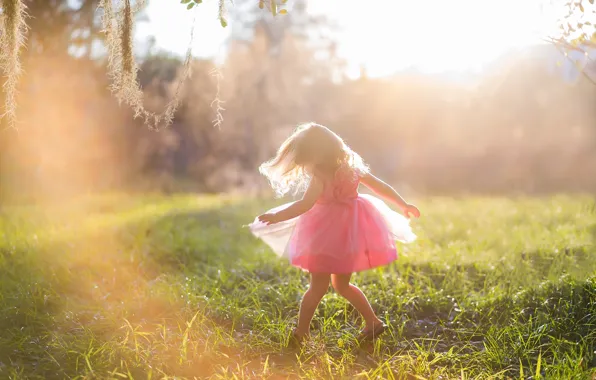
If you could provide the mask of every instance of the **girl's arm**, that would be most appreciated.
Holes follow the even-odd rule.
[[[373,175],[368,173],[361,178],[361,183],[383,198],[392,202],[398,206],[407,217],[409,217],[409,213],[418,218],[420,216],[420,212],[416,206],[408,203],[389,185]]]
[[[276,213],[268,214],[264,214],[258,217],[260,221],[269,225],[292,219],[303,214],[308,211],[313,207],[320,195],[323,189],[322,184],[314,177],[313,177],[306,192],[301,200],[295,202],[288,207]]]

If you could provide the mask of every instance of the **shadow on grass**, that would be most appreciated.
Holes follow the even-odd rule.
[[[0,328],[2,332],[0,336],[0,376],[4,378],[21,373],[36,373],[40,379],[48,375],[60,377],[66,373],[59,362],[54,358],[50,357],[52,334],[56,331],[57,325],[55,317],[63,305],[58,296],[52,282],[43,271],[39,270],[34,261],[37,257],[32,257],[29,252],[3,247],[0,250],[1,271],[0,276]],[[47,267],[51,263],[46,262],[42,267]]]

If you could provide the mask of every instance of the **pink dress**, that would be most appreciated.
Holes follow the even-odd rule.
[[[358,193],[360,178],[351,168],[341,167],[336,173],[334,179],[324,183],[324,190],[314,206],[307,212],[298,217],[276,224],[266,225],[257,219],[249,226],[253,234],[264,241],[277,255],[287,257],[292,265],[312,273],[348,274],[386,265],[397,259],[396,241],[407,243],[417,239],[409,225],[409,220],[391,209],[381,200],[373,196]],[[277,212],[293,204],[289,203],[267,211],[270,213]]]

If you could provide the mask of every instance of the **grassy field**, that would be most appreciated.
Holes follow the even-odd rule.
[[[167,197],[116,195],[73,200],[61,205],[4,207],[0,214],[0,379],[107,378],[159,379],[163,378],[282,379],[288,378],[337,379],[436,379],[511,378],[588,379],[596,377],[596,216],[593,199],[565,197],[507,199],[503,198],[427,199],[417,201],[424,216],[413,225],[420,239],[413,244],[400,247],[400,259],[392,266],[354,277],[390,328],[388,333],[373,343],[358,344],[355,339],[362,323],[348,303],[330,291],[315,316],[312,339],[303,349],[287,347],[288,335],[295,321],[299,299],[306,288],[308,277],[277,258],[244,227],[258,212],[274,203],[221,197],[185,196]]]

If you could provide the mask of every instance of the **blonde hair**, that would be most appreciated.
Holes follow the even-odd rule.
[[[296,194],[306,189],[315,172],[331,172],[343,165],[347,166],[360,176],[368,172],[368,168],[360,156],[347,146],[339,136],[324,126],[312,122],[299,125],[293,132],[281,145],[275,157],[261,165],[259,170],[269,181],[272,187],[280,197],[291,193]]]

